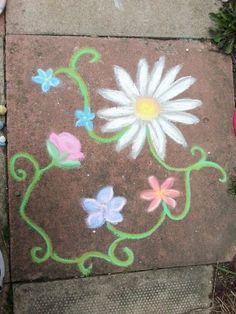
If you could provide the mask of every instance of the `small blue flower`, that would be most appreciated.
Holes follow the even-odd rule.
[[[76,122],[76,127],[84,127],[84,126],[90,130],[90,131],[93,130],[93,120],[95,117],[95,113],[91,112],[90,108],[88,107],[87,106],[84,110],[84,111],[77,110],[75,111],[75,115],[76,119],[79,119]]]
[[[95,199],[88,198],[84,198],[81,200],[81,204],[84,210],[88,215],[86,219],[86,223],[89,228],[93,229],[101,227],[105,222],[109,222],[113,224],[116,224],[123,221],[123,216],[120,212],[126,204],[127,202],[126,198],[119,196],[114,197],[113,188],[112,186],[106,186],[99,191]]]
[[[59,85],[60,84],[60,80],[56,77],[55,77],[52,69],[51,68],[45,71],[41,69],[37,69],[38,75],[32,77],[32,81],[40,85],[43,92],[47,93],[49,91],[50,87],[55,87]]]

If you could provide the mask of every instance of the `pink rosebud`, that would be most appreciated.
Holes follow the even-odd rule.
[[[236,136],[236,109],[234,110],[233,119],[233,126],[235,134]]]
[[[58,152],[62,155],[64,154],[66,156],[66,160],[72,160],[70,161],[76,160],[80,160],[84,159],[84,155],[81,151],[81,144],[79,140],[74,136],[71,134],[67,132],[63,132],[59,134],[51,133],[49,137],[49,141],[57,148]]]

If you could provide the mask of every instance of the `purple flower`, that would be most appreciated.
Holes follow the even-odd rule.
[[[86,219],[86,223],[88,228],[95,229],[100,227],[106,222],[113,223],[111,224],[116,224],[123,221],[123,216],[120,212],[126,204],[127,202],[126,198],[119,196],[114,197],[113,186],[106,186],[101,189],[97,194],[96,199],[84,198],[81,200],[81,204],[86,213],[88,213],[88,217]]]

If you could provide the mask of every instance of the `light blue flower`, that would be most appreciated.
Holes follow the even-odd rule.
[[[43,92],[47,93],[49,91],[50,87],[55,87],[59,85],[60,84],[60,80],[56,77],[55,77],[52,69],[51,68],[45,71],[41,69],[37,69],[38,75],[32,77],[32,81],[40,85]]]
[[[84,198],[81,200],[81,204],[84,210],[88,215],[86,219],[86,223],[88,228],[95,229],[100,227],[106,222],[113,223],[111,224],[116,224],[123,221],[123,216],[120,212],[126,204],[127,202],[126,198],[119,196],[114,197],[113,188],[112,186],[106,186],[101,189],[97,194],[95,199],[88,198]]]
[[[89,131],[93,130],[93,120],[95,117],[95,113],[91,112],[90,108],[89,107],[85,107],[84,111],[77,110],[75,111],[75,115],[76,119],[79,119],[76,122],[76,127],[83,127],[85,126]]]

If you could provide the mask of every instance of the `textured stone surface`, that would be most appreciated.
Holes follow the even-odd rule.
[[[112,65],[117,64],[127,69],[134,78],[136,74],[136,66],[140,58],[145,56],[151,65],[162,55],[167,55],[167,69],[175,64],[184,63],[180,76],[191,75],[199,80],[182,96],[203,100],[203,106],[194,111],[202,121],[196,126],[180,126],[190,145],[197,143],[209,152],[209,158],[221,164],[228,172],[235,165],[232,156],[236,155],[235,139],[232,130],[233,93],[231,59],[216,52],[211,44],[194,41],[151,41],[131,39],[100,39],[64,37],[7,36],[7,73],[9,158],[18,151],[27,151],[35,156],[41,165],[46,165],[49,161],[45,147],[45,140],[51,131],[60,132],[66,130],[80,138],[86,157],[80,170],[63,171],[55,169],[45,175],[30,199],[26,212],[31,219],[46,230],[52,241],[54,250],[61,256],[70,258],[79,256],[86,251],[95,249],[104,252],[114,238],[103,226],[94,233],[86,228],[84,221],[85,215],[79,204],[82,197],[93,197],[102,186],[112,183],[116,195],[124,195],[129,200],[124,212],[125,218],[119,229],[136,233],[149,229],[159,217],[160,209],[148,215],[144,210],[148,203],[139,199],[139,192],[148,187],[147,177],[155,173],[162,181],[168,174],[151,158],[147,146],[135,162],[128,158],[128,149],[118,155],[111,145],[99,145],[88,138],[84,129],[74,128],[74,110],[83,106],[82,98],[73,82],[62,75],[62,85],[46,94],[41,93],[40,87],[32,82],[31,78],[39,67],[44,69],[67,65],[74,50],[86,46],[95,47],[102,55],[102,61],[96,64],[89,64],[86,56],[79,65],[80,72],[88,86],[90,93],[92,110],[96,112],[99,108],[112,106],[97,94],[96,90],[101,87],[116,88]],[[117,249],[117,255],[122,259],[126,259],[121,250],[125,244],[134,250],[135,262],[128,270],[143,270],[152,268],[209,263],[231,259],[235,252],[235,225],[236,221],[235,202],[227,193],[227,185],[218,181],[219,173],[211,168],[192,173],[192,200],[191,211],[184,221],[174,222],[167,219],[158,231],[146,240],[136,241],[127,241]],[[18,213],[18,208],[26,187],[32,177],[32,168],[25,162],[17,163],[29,171],[27,183],[15,183],[10,177],[9,184],[11,231],[12,274],[14,280],[36,279],[41,277],[64,278],[80,275],[76,265],[63,265],[50,260],[39,265],[31,261],[30,251],[32,247],[39,246],[43,248],[40,254],[44,254],[45,245],[42,239],[23,222]],[[182,166],[193,162],[197,157],[191,157],[189,149],[185,150],[170,140],[167,149],[167,162],[175,166]],[[119,272],[126,270],[93,258],[93,273]],[[183,190],[183,177],[178,174],[175,188]],[[94,125],[97,132],[104,121],[97,118]],[[185,192],[178,202],[180,208],[184,205]]]
[[[39,314],[86,314],[91,313],[98,314],[102,313],[107,314],[141,314],[145,313],[153,314],[174,313],[178,314],[189,313],[198,313],[205,314],[209,313],[210,301],[208,296],[211,292],[212,276],[212,267],[201,266],[203,267],[190,267],[178,269],[162,270],[111,276],[50,282],[46,283],[18,284],[14,286],[14,314],[25,314],[30,313]]]
[[[128,37],[133,36],[144,37],[193,38],[204,38],[209,37],[208,30],[210,23],[208,14],[217,10],[222,1],[218,0],[157,0],[123,0],[123,10],[118,10],[114,4],[114,0],[63,0],[59,1],[49,0],[8,0],[7,21],[7,34],[50,34],[83,35],[123,36]]]
[[[5,34],[5,14],[2,14],[0,17],[0,36],[4,36]]]
[[[0,313],[3,314],[12,314],[13,312],[13,303],[12,290],[10,286],[10,284],[5,284],[3,288],[0,293]]]
[[[8,255],[9,251],[8,247],[9,243],[9,234],[7,208],[7,187],[6,164],[6,149],[0,146],[0,247],[3,253],[4,258],[6,265],[6,272],[5,281],[9,281],[8,262]],[[1,37],[0,42],[0,104],[4,104],[5,100],[4,91],[4,84],[5,86],[4,77],[4,60],[3,45],[3,41]],[[0,130],[0,136],[6,133],[5,130]],[[5,117],[0,117],[0,121],[5,121]]]

